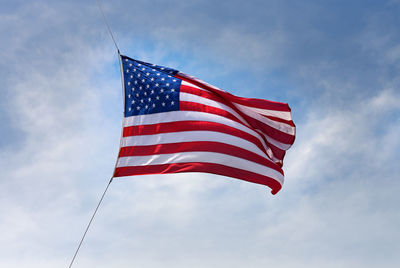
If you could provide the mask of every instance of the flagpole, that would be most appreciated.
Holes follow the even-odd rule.
[[[91,218],[80,241],[78,246],[71,261],[69,265],[69,268],[71,268],[77,255],[84,240],[88,231],[95,216],[99,208],[110,185],[113,180],[113,178],[112,176],[110,180],[107,185],[107,186],[102,195],[99,201]]]

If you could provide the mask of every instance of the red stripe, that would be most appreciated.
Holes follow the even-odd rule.
[[[232,106],[230,102],[220,96],[208,91],[203,90],[193,87],[186,85],[181,85],[180,92],[196,95],[212,100],[214,100],[218,102],[220,102],[226,105]]]
[[[281,160],[283,160],[286,152],[286,150],[283,150],[279,148],[272,144],[268,143],[268,145],[272,151],[274,156],[278,159]]]
[[[293,144],[295,137],[295,136],[288,134],[274,128],[269,125],[244,114],[243,115],[244,119],[255,129],[259,129],[260,130],[266,135],[270,137],[279,142],[287,144]]]
[[[237,114],[242,115],[242,112],[230,102],[224,99],[219,96],[207,91],[201,90],[200,89],[185,85],[181,85],[180,91],[183,93],[186,93],[194,95],[211,100],[217,102],[221,103],[229,107],[233,110],[237,112]]]
[[[125,127],[123,130],[123,137],[131,136],[146,135],[150,135],[162,133],[180,132],[187,131],[211,131],[223,133],[238,137],[242,139],[246,140],[256,145],[261,150],[266,154],[266,149],[263,145],[260,139],[262,139],[261,136],[258,138],[248,133],[230,126],[214,122],[202,121],[179,121],[177,122],[170,122],[148,125],[144,125]]]
[[[287,120],[280,118],[272,116],[269,116],[261,114],[260,115],[272,120],[275,121],[279,122],[284,123],[293,127],[295,127],[295,125],[293,121],[291,120]]]
[[[209,92],[192,87],[185,85],[182,88],[182,92],[198,95],[205,98],[224,103],[233,109],[245,119],[249,121],[250,125],[255,126],[257,128],[264,129],[264,130],[263,133],[274,139],[282,142],[288,144],[293,144],[295,137],[289,134],[284,133],[287,135],[287,139],[282,141],[276,136],[271,136],[271,132],[267,132],[264,128],[265,124],[261,122],[257,123],[259,121],[251,117],[246,115],[241,111],[237,109],[237,108],[227,101],[216,95]],[[286,152],[286,150],[281,149],[270,143],[264,138],[265,143],[270,147],[275,157],[280,160],[283,160]],[[294,122],[270,116],[264,116],[272,120],[281,122],[289,125],[295,128]],[[271,127],[270,129],[274,132],[280,137],[282,132]]]
[[[276,165],[266,158],[262,157],[259,155],[248,150],[235,146],[219,142],[201,141],[194,142],[187,142],[175,143],[140,146],[136,146],[122,147],[119,154],[119,157],[137,156],[145,156],[159,154],[169,154],[185,152],[214,152],[233,156],[251,161],[275,170],[279,172],[283,175],[282,169]]]
[[[253,129],[260,129],[263,133],[276,140],[283,143],[290,144],[294,143],[294,136],[280,131],[245,114],[241,113],[242,117],[250,124]],[[204,112],[217,115],[223,116],[227,118],[237,122],[247,127],[249,126],[244,125],[237,117],[230,113],[222,109],[202,104],[193,102],[180,101],[180,110],[185,111],[193,111]]]
[[[181,92],[199,96],[211,100],[222,103],[226,105],[234,110],[243,117],[244,112],[240,110],[230,102],[215,94],[186,85],[181,85],[181,89],[180,90]],[[292,127],[296,127],[295,126],[292,120],[287,120],[280,118],[272,116],[266,116],[262,114],[258,113],[254,111],[256,113],[261,115],[262,116],[274,121],[286,124]]]
[[[117,177],[138,175],[153,174],[166,174],[170,173],[193,172],[203,172],[232,177],[250,182],[256,183],[268,186],[272,189],[272,194],[276,194],[280,190],[282,186],[279,182],[272,178],[255,173],[240,169],[232,167],[225,166],[220,164],[210,163],[204,163],[190,162],[188,163],[167,164],[159,165],[138,166],[124,167],[116,168],[115,172],[113,177]]]
[[[272,151],[275,157],[282,161],[285,155],[285,151],[267,142],[261,136],[258,138],[248,133],[238,129],[229,126],[214,122],[202,121],[179,121],[177,122],[170,122],[148,125],[143,125],[124,127],[123,132],[123,137],[145,135],[150,135],[162,133],[180,132],[187,131],[211,131],[223,133],[238,137],[253,143],[254,144],[267,155],[266,149],[260,139],[264,140],[264,141]]]
[[[184,101],[180,101],[179,110],[184,111],[192,111],[203,112],[217,115],[222,116],[236,122],[241,124],[247,127],[241,120],[231,113],[219,108],[214,107],[199,103],[193,102]]]
[[[206,91],[186,85],[181,85],[181,92],[191,94],[198,95],[202,97],[222,103],[232,108],[233,109],[244,118],[247,120],[248,116],[243,115],[243,113],[234,106],[231,103],[216,95]],[[285,150],[281,149],[270,143],[264,138],[264,142],[270,147],[275,157],[280,160],[284,160],[283,159],[285,155]],[[287,124],[295,128],[294,122],[270,116],[264,116],[272,120],[282,122]],[[295,138],[290,136],[292,135],[286,134],[289,135],[287,144],[292,144],[291,141]],[[273,137],[268,133],[270,137],[276,139],[274,140],[279,140],[279,138]],[[249,121],[256,122],[253,118]],[[280,137],[280,131],[276,130]],[[234,120],[237,122],[241,122],[242,121]],[[272,128],[274,131],[276,129]],[[258,123],[255,124],[258,125]]]
[[[179,79],[183,80],[205,89],[209,90],[225,99],[234,102],[244,105],[256,108],[272,110],[281,111],[291,111],[287,103],[276,102],[262,99],[249,98],[245,98],[236,96],[224,91],[217,90],[211,87],[206,84],[199,81],[194,80],[188,77],[178,74],[174,76]]]
[[[287,103],[276,102],[262,99],[251,98],[247,98],[235,96],[229,93],[224,93],[224,97],[231,99],[232,99],[232,101],[243,105],[262,109],[280,111],[290,112],[291,110]]]

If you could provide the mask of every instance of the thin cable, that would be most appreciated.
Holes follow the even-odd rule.
[[[72,259],[68,267],[69,268],[71,268],[78,253],[84,240],[93,220],[101,204],[108,189],[110,185],[113,180],[112,176],[106,187],[100,199],[92,216],[89,222],[81,239]],[[120,52],[119,48],[115,40],[113,33],[105,15],[101,6],[100,1],[96,0],[96,2],[101,13],[108,30],[108,31],[117,50],[119,57],[121,67],[122,66]]]
[[[111,37],[118,52],[119,55],[120,53],[120,51],[118,46],[116,42],[110,26],[107,20],[100,3],[98,0],[96,0],[98,7],[103,17],[105,23],[107,27],[109,33]]]
[[[77,248],[69,266],[69,268],[71,268],[78,253],[85,237],[94,218],[103,199],[110,185],[113,180],[113,177],[112,177],[107,185],[107,186],[103,194],[102,195],[100,200],[89,222],[83,235]]]

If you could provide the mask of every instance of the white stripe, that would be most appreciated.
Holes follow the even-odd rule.
[[[134,146],[141,146],[163,144],[203,141],[224,143],[230,145],[236,146],[247,150],[253,152],[269,161],[268,156],[258,147],[253,143],[244,139],[224,133],[212,131],[181,131],[183,132],[162,133],[158,134],[146,135],[132,136],[124,137],[121,143],[121,147]]]
[[[295,128],[285,123],[274,121],[259,114],[250,109],[249,109],[245,106],[239,105],[235,103],[233,103],[238,109],[247,115],[270,126],[278,130],[287,134],[292,135],[294,136],[295,132]]]
[[[203,112],[185,111],[170,111],[172,112],[159,113],[143,115],[139,115],[127,117],[125,117],[123,121],[124,127],[132,126],[147,125],[180,121],[202,121],[219,123],[228,126],[241,130],[255,137],[260,140],[266,150],[271,150],[265,143],[263,139],[260,134],[253,130],[237,122],[222,116]],[[283,150],[289,146],[290,147],[291,145],[279,142],[272,139],[268,137],[268,141],[273,140],[275,146]]]
[[[224,110],[232,114],[244,124],[248,126],[250,126],[248,122],[240,115],[234,110],[230,107],[226,105],[219,102],[208,99],[195,94],[180,92],[180,100],[183,101],[194,102],[198,103],[217,108]]]
[[[193,80],[205,86],[207,86],[214,89],[218,91],[226,92],[226,91],[210,84],[199,79],[193,76],[188,75],[184,73],[179,72],[178,75],[180,75],[190,80]],[[201,87],[196,86],[193,84],[184,80],[182,80],[182,85],[184,81],[185,83],[184,85],[194,86],[194,87],[198,88],[205,90],[204,88],[200,88]]]
[[[246,110],[251,110],[256,113],[268,116],[272,116],[280,118],[286,120],[290,121],[292,120],[291,116],[291,112],[287,111],[281,111],[266,109],[257,108],[237,103],[233,101],[230,102],[234,103],[237,107],[240,107]],[[210,92],[209,90],[199,87],[193,84],[186,81],[182,80],[182,85],[193,87],[204,91]]]
[[[194,162],[207,163],[213,163],[241,169],[256,173],[261,175],[270,177],[276,180],[281,184],[283,184],[284,178],[282,174],[275,170],[251,161],[241,158],[229,155],[211,152],[183,152],[181,153],[166,154],[146,156],[140,156],[122,157],[118,159],[117,167],[142,166],[166,164]]]
[[[291,112],[287,111],[281,111],[265,109],[257,108],[235,103],[238,106],[240,106],[246,109],[248,109],[252,110],[257,113],[268,116],[271,116],[279,118],[290,121],[292,120],[291,116]]]
[[[271,144],[282,150],[286,150],[285,151],[289,149],[292,145],[290,144],[285,144],[275,140],[275,139],[272,138],[268,136],[261,131],[259,131],[259,134],[265,137],[266,140]]]
[[[209,91],[200,87],[198,87],[198,86],[188,82],[184,80],[182,80],[181,85],[183,85],[196,88],[202,90],[206,91],[210,92]]]
[[[295,135],[295,128],[285,123],[272,120],[261,115],[261,114],[273,116],[287,120],[291,120],[291,116],[290,112],[284,112],[273,110],[268,110],[256,108],[251,107],[239,104],[235,102],[230,102],[234,105],[241,111],[247,115],[272,127],[278,130],[291,135]],[[231,108],[225,105],[218,102],[207,99],[197,95],[191,94],[193,96],[198,96],[200,99],[187,100],[190,101],[197,102],[217,108],[221,108],[219,105],[226,107],[221,109],[229,110],[228,111],[233,114],[237,117],[242,121],[241,117],[239,118],[237,113]],[[190,83],[182,80],[182,84],[188,86],[192,87],[209,92],[208,90],[201,88]],[[184,94],[187,96],[188,93],[181,92],[180,95],[186,98]],[[247,121],[245,124],[248,125]],[[206,100],[200,100],[202,99]]]

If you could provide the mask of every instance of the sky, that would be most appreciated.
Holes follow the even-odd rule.
[[[122,53],[141,60],[178,69],[240,96],[260,98],[289,103],[297,130],[296,142],[288,152],[284,163],[285,183],[278,195],[272,195],[267,187],[221,176],[197,173],[139,176],[113,180],[73,267],[175,267],[234,267],[400,267],[400,164],[400,76],[400,1],[315,1],[235,1],[188,1],[102,0],[102,5]],[[22,1],[0,0],[0,242],[0,267],[67,267],[97,203],[113,172],[120,140],[122,113],[122,94],[118,57],[95,1]]]

